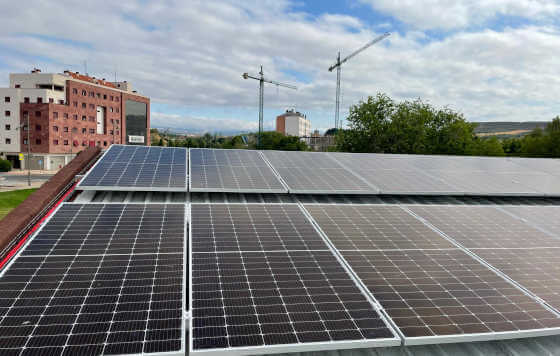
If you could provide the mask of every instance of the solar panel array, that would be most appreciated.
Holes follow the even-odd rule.
[[[372,305],[362,293],[297,205],[191,204],[192,247],[192,353],[216,351],[230,352],[261,353],[273,346],[279,352],[286,351],[331,349],[343,347],[365,347],[369,345],[398,345],[399,341],[390,330]]]
[[[184,267],[184,250],[185,212],[184,205],[137,204],[62,204],[55,214],[33,238],[27,247],[4,271],[0,283],[0,355],[62,355],[135,354],[181,351],[185,348],[183,313],[185,300]]]
[[[328,153],[314,152],[267,151],[263,151],[264,155],[286,183],[291,193],[319,193],[342,194],[374,194],[378,193],[378,189],[357,176],[333,159]]]
[[[90,170],[79,184],[79,189],[90,190],[113,190],[176,191],[187,191],[187,150],[183,148],[173,148],[138,146],[112,145],[95,166]]]
[[[190,190],[195,191],[218,192],[253,192],[286,193],[287,189],[283,186],[278,177],[263,158],[260,152],[248,150],[225,150],[203,149],[190,149]]]
[[[519,337],[524,333],[534,334],[548,328],[555,329],[560,327],[558,315],[547,309],[535,299],[426,225],[415,216],[399,206],[304,205],[308,211],[365,286],[379,302],[404,335],[406,344],[424,343],[431,338],[457,341],[473,339],[494,339],[500,337]],[[453,234],[450,230],[451,236],[465,237],[469,241],[486,242],[484,223],[470,228],[471,219],[448,219],[448,224],[437,226],[444,230],[453,228],[460,234]],[[514,233],[508,237],[506,232],[496,237],[501,241],[514,244],[521,238],[520,232],[529,230],[514,225],[509,232]],[[498,232],[498,226],[505,230],[510,222],[504,216],[487,231]],[[432,208],[445,210],[453,207],[411,206],[418,215]],[[487,214],[487,222],[497,218],[488,211],[481,211],[481,216]],[[547,241],[546,237],[537,234],[543,241]]]

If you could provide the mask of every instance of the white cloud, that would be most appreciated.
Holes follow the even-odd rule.
[[[513,16],[528,19],[542,19],[557,16],[560,12],[560,4],[555,0],[420,0],[359,0],[370,5],[373,9],[395,17],[405,23],[420,29],[458,29],[481,24],[498,16]]]
[[[263,63],[266,77],[298,85],[297,92],[268,85],[265,91],[265,108],[280,111],[292,106],[305,113],[310,113],[315,127],[328,127],[334,120],[335,74],[327,71],[339,50],[346,55],[385,30],[354,18],[337,14],[314,17],[291,10],[288,1],[204,1],[200,0],[159,2],[87,2],[78,7],[68,0],[48,3],[37,1],[24,7],[12,2],[5,4],[0,19],[0,83],[7,84],[9,72],[28,71],[33,66],[45,67],[43,57],[51,58],[47,70],[61,71],[70,64],[81,73],[83,60],[87,59],[89,72],[98,77],[113,78],[116,68],[120,79],[127,79],[142,93],[150,96],[153,103],[180,107],[187,116],[152,113],[152,124],[205,130],[256,129],[256,122],[247,122],[244,117],[232,115],[230,119],[216,119],[196,112],[198,108],[218,108],[239,112],[257,110],[258,82],[240,78],[243,72],[256,73]],[[542,24],[502,30],[458,31],[436,40],[420,29],[393,35],[349,61],[342,70],[343,109],[380,90],[398,99],[423,98],[436,105],[447,105],[466,114],[470,120],[546,120],[560,113],[557,95],[560,90],[560,34],[557,27]],[[476,0],[469,7],[459,1],[458,10],[435,14],[431,20],[425,20],[427,12],[442,8],[440,2],[417,7],[415,1],[404,7],[400,15],[387,7],[388,2],[378,1],[394,16],[408,16],[413,20],[437,23],[436,18],[459,17],[453,21],[468,23],[473,16],[485,17],[483,12],[516,14],[524,12],[539,17],[556,11],[555,3],[540,1],[489,0],[485,8]],[[302,73],[306,80],[298,81],[295,73]],[[74,41],[50,41],[48,37]],[[379,28],[376,34],[370,28]]]

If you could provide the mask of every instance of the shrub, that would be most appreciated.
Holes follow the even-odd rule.
[[[8,172],[10,171],[12,167],[10,162],[8,160],[4,160],[0,159],[0,172]]]

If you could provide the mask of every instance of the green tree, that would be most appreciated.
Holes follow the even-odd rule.
[[[476,138],[473,142],[471,150],[471,155],[482,156],[505,156],[505,153],[502,144],[498,138],[494,136],[489,138]]]

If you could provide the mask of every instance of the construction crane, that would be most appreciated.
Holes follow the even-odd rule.
[[[260,68],[259,76],[254,76],[247,73],[243,73],[242,78],[245,79],[254,79],[259,81],[259,129],[257,143],[257,148],[261,148],[263,127],[263,110],[264,88],[264,83],[268,83],[276,85],[278,87],[282,86],[291,89],[297,90],[297,87],[295,86],[270,80],[264,77],[262,64]]]
[[[335,128],[342,127],[342,123],[339,119],[340,97],[340,90],[341,66],[350,59],[376,43],[381,41],[391,34],[387,32],[369,42],[345,58],[341,60],[340,57],[340,52],[338,52],[336,63],[329,67],[329,72],[332,72],[336,67],[337,71],[337,78],[336,95]]]

